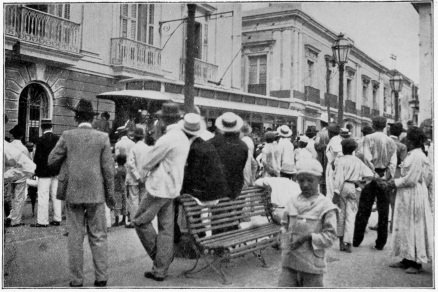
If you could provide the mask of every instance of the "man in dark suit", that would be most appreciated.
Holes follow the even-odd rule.
[[[225,172],[225,176],[230,190],[228,197],[235,198],[240,195],[244,181],[244,176],[243,172],[248,155],[248,148],[244,142],[239,137],[241,128],[243,124],[243,120],[237,115],[231,112],[227,112],[216,119],[215,127],[221,132],[211,139],[209,141],[216,149]]]
[[[107,270],[108,264],[107,230],[105,212],[105,201],[109,208],[114,208],[114,162],[112,158],[108,134],[94,129],[91,124],[95,115],[91,102],[81,98],[76,108],[72,109],[75,113],[75,120],[80,125],[76,129],[64,131],[61,137],[49,156],[48,162],[49,166],[58,169],[65,164],[68,179],[66,192],[65,196],[68,234],[69,267],[72,279],[70,283],[70,287],[81,287],[84,281],[83,276],[83,256],[84,226],[86,226],[95,270],[95,280],[94,285],[98,287],[106,286],[108,278]],[[65,178],[60,175],[58,178],[61,184]]]
[[[35,174],[38,178],[38,200],[37,219],[37,223],[30,226],[35,227],[48,227],[49,221],[49,199],[52,199],[54,213],[53,220],[50,224],[55,226],[59,226],[62,219],[62,203],[56,197],[58,182],[56,175],[57,175],[56,171],[48,167],[48,158],[50,153],[53,149],[60,138],[52,132],[52,124],[51,120],[41,120],[41,128],[44,134],[36,140],[36,149],[34,158],[34,162],[36,165],[36,169]]]

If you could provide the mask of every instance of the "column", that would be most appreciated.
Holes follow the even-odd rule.
[[[282,41],[282,74],[281,89],[284,90],[290,90],[291,88],[290,79],[291,81],[291,68],[292,56],[289,52],[291,51],[292,33],[293,32],[289,29],[282,31],[283,38],[282,36],[283,43]]]
[[[275,42],[273,47],[272,54],[272,64],[269,66],[272,70],[270,89],[272,91],[280,90],[281,86],[281,66],[282,60],[281,56],[282,50],[282,40],[281,31],[277,31],[279,30],[273,32],[273,38]]]

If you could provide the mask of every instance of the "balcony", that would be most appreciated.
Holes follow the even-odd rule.
[[[32,59],[37,58],[72,65],[82,57],[79,53],[80,49],[80,24],[43,12],[22,6],[18,5],[5,5],[5,12],[4,26],[5,36],[5,49],[11,51],[16,54]]]
[[[356,107],[356,103],[350,100],[345,100],[345,112],[350,113],[355,115],[357,114]]]
[[[309,86],[305,86],[305,91],[306,101],[312,102],[313,103],[320,104],[320,90]]]
[[[371,113],[370,108],[366,106],[362,106],[361,111],[362,109],[362,117],[371,118]]]
[[[129,77],[131,73],[143,73],[147,72],[152,74],[161,75],[161,49],[144,43],[124,38],[111,38],[111,57],[110,62],[116,75]]]
[[[372,111],[372,115],[373,117],[378,116],[380,116],[380,111],[377,109],[373,109]]]
[[[326,101],[330,101],[330,107],[336,109],[338,108],[338,97],[335,95],[329,93],[325,93],[324,95],[325,101],[324,105],[327,106],[328,102]]]
[[[195,83],[202,84],[207,84],[208,80],[212,81],[217,82],[217,76],[218,66],[195,58],[194,71],[195,79]],[[184,81],[185,79],[185,62],[186,62],[184,58],[180,58],[180,69],[181,67],[180,76],[180,80]]]

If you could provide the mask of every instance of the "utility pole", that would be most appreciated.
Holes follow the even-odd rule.
[[[327,115],[328,119],[327,122],[330,122],[330,95],[329,97],[330,91],[330,77],[331,73],[329,64],[332,59],[332,57],[328,55],[325,56],[326,66],[326,94],[327,92],[326,99],[327,111]]]
[[[186,113],[194,112],[194,80],[195,44],[195,18],[196,4],[187,4],[188,9],[187,28],[186,54],[185,67],[184,103],[184,109]]]

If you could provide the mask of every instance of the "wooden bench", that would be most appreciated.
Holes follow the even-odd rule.
[[[194,245],[197,255],[195,265],[189,270],[183,273],[185,275],[194,274],[208,267],[213,268],[221,277],[225,284],[230,284],[223,269],[224,263],[228,263],[230,259],[242,256],[249,253],[253,253],[263,264],[266,268],[266,262],[261,253],[263,249],[278,244],[278,236],[280,232],[280,226],[274,223],[271,216],[271,211],[270,194],[263,189],[254,187],[242,190],[241,195],[233,200],[226,198],[220,199],[218,204],[211,206],[201,206],[189,195],[184,195],[179,198],[182,206],[187,223],[188,231],[193,240]],[[241,227],[243,220],[257,217],[266,216],[267,220],[261,224],[244,228]],[[205,266],[196,271],[195,270],[201,258],[206,262]],[[219,260],[219,269],[212,265]],[[207,259],[207,255],[213,255],[213,261]],[[205,236],[210,230],[213,235]]]

